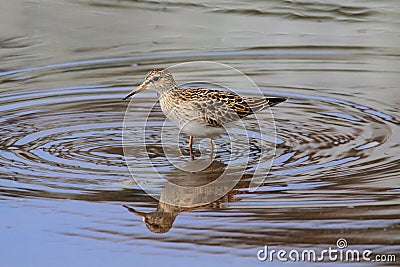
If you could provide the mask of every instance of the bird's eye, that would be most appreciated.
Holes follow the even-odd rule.
[[[158,81],[160,77],[156,76],[157,77],[153,77],[152,80],[154,81]]]

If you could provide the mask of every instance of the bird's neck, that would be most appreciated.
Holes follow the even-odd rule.
[[[166,94],[170,93],[177,90],[181,90],[181,87],[177,86],[179,85],[173,84],[175,85],[164,86],[157,89],[157,93],[159,97],[161,97]]]

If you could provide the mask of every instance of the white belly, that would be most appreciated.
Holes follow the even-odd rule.
[[[181,130],[183,132],[189,135],[196,137],[204,138],[219,137],[222,133],[226,133],[225,132],[224,128],[213,127],[202,124],[195,122],[189,122],[185,124],[178,126]]]

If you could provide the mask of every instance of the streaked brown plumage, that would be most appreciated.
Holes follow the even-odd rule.
[[[193,137],[215,137],[224,132],[224,128],[230,123],[243,118],[267,107],[271,107],[285,101],[287,98],[276,97],[270,98],[242,97],[234,93],[230,92],[200,88],[183,88],[178,86],[175,82],[171,74],[165,69],[154,69],[147,74],[144,82],[140,85],[123,99],[126,99],[138,92],[148,89],[153,89],[157,91],[160,104],[164,114],[184,132],[190,135],[190,152],[192,156],[192,143]]]

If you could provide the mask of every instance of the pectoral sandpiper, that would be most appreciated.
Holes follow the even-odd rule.
[[[267,107],[271,107],[285,101],[288,98],[278,97],[273,97],[269,98],[263,97],[259,98],[255,97],[242,97],[234,93],[225,91],[214,90],[203,88],[183,88],[177,85],[172,75],[166,69],[155,69],[147,73],[144,82],[128,94],[124,99],[125,100],[139,92],[148,89],[156,90],[162,111],[165,115],[185,133],[190,136],[189,143],[190,156],[193,158],[193,137],[210,138],[210,143],[212,147],[211,138],[216,137],[225,132],[226,124],[236,121],[254,113]]]

